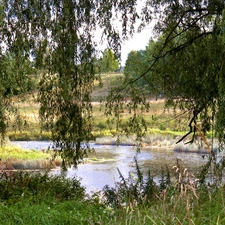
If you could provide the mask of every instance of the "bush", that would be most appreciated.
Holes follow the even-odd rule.
[[[108,125],[105,123],[101,121],[95,126],[100,129],[100,130],[108,128]]]
[[[62,175],[51,175],[47,172],[43,173],[37,172],[30,173],[32,172],[19,171],[21,172],[2,173],[0,179],[0,201],[6,201],[14,203],[18,201],[22,198],[28,198],[32,201],[41,201],[45,202],[47,199],[51,199],[53,198],[59,201],[66,200],[74,200],[83,199],[85,195],[85,188],[81,186],[80,181],[75,178],[71,179],[67,179]]]

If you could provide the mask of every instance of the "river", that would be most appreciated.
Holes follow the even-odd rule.
[[[195,153],[183,153],[175,152],[171,149],[161,148],[142,148],[139,154],[133,146],[119,146],[99,145],[91,144],[91,147],[94,147],[95,151],[90,157],[92,160],[87,163],[78,165],[78,168],[69,168],[65,175],[68,177],[76,177],[81,179],[81,184],[85,186],[87,191],[88,192],[100,190],[106,185],[113,187],[115,183],[120,180],[117,167],[126,179],[130,173],[135,173],[136,169],[134,158],[137,158],[140,169],[146,175],[149,169],[155,180],[159,179],[162,170],[166,164],[171,172],[172,168],[176,163],[178,158],[182,167],[183,168],[187,168],[190,173],[196,173],[199,167],[207,161],[207,157],[203,157],[203,155]],[[46,149],[51,146],[51,142],[45,141],[19,141],[11,143],[20,146],[25,149],[33,149],[37,150]],[[52,174],[60,174],[60,169],[51,171]]]

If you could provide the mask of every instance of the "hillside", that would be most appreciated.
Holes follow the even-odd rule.
[[[122,77],[123,77],[123,74],[119,73],[112,73],[108,74],[103,74],[101,75],[102,83],[103,84],[99,84],[99,82],[96,82],[95,85],[95,90],[93,92],[92,96],[93,102],[98,102],[102,100],[105,100],[109,92],[110,88],[115,86],[120,82]]]
[[[8,135],[11,140],[42,140],[51,139],[50,133],[44,131],[40,132],[39,115],[38,117],[39,105],[35,100],[36,92],[31,95],[27,96],[26,101],[27,102],[17,103],[19,108],[20,117],[24,122],[19,125],[22,127],[18,127],[17,121],[17,117],[11,117],[11,121],[8,130]],[[148,133],[159,134],[167,135],[167,134],[175,136],[184,134],[187,127],[186,114],[181,117],[174,119],[178,115],[172,110],[164,110],[164,99],[157,100],[155,99],[151,99],[150,104],[150,108],[148,112],[144,113],[144,117],[148,128]],[[109,129],[106,116],[104,114],[104,105],[100,105],[100,101],[105,100],[109,92],[111,87],[117,86],[121,79],[123,75],[119,73],[114,73],[110,74],[102,74],[102,81],[101,86],[97,81],[95,84],[95,88],[93,92],[92,98],[93,104],[93,135],[96,137],[111,136],[115,135],[115,128]],[[123,115],[124,120],[128,119],[132,115],[128,112],[124,112]]]

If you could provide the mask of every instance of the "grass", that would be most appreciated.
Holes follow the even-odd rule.
[[[17,104],[21,119],[26,122],[22,123],[20,128],[16,124],[17,118],[11,118],[12,120],[8,129],[7,134],[10,140],[51,140],[51,132],[40,132],[40,126],[38,118],[39,104],[35,101],[36,97],[35,92],[31,95],[27,96],[27,102],[21,102]],[[102,99],[104,102],[109,92],[110,87],[116,86],[118,82],[123,75],[119,73],[115,73],[113,74],[105,74],[101,75],[102,81],[102,85],[101,87],[97,81],[95,84],[95,89],[92,95],[93,107],[93,134],[94,138],[99,137],[113,137],[116,133],[115,128],[115,124],[110,127],[109,126],[107,117],[104,114],[104,109],[103,105],[99,104]],[[150,110],[143,115],[146,121],[146,124],[148,128],[147,134],[158,133],[170,133],[174,136],[181,135],[181,131],[185,131],[188,127],[181,127],[182,122],[176,123],[173,118],[174,112],[169,110],[165,111],[164,106],[164,100],[151,100],[150,105]],[[131,115],[127,112],[124,112],[122,116],[124,121],[128,119]],[[186,118],[179,118],[180,120],[184,120]],[[16,132],[15,133],[15,128],[18,128]]]
[[[0,165],[0,170],[15,170],[13,169],[20,170],[25,170],[23,169],[29,170],[44,169],[53,168],[61,165],[61,160],[57,158],[53,162],[52,160],[52,156],[51,152],[47,153],[41,152],[43,151],[31,150],[25,150],[19,147],[15,146],[12,146],[8,145],[10,146],[5,146],[0,148],[0,160],[1,158]]]
[[[191,209],[187,207],[187,202],[181,200],[175,199],[175,204],[180,204],[175,206],[171,204],[164,203],[149,207],[144,206],[130,210],[126,208],[120,209],[108,208],[99,204],[94,204],[87,201],[82,202],[78,201],[64,201],[60,202],[54,201],[48,203],[34,204],[31,203],[27,200],[23,200],[13,205],[8,206],[1,204],[0,209],[0,220],[4,221],[4,225],[15,224],[37,225],[56,224],[76,224],[85,225],[89,224],[116,225],[139,225],[147,224],[145,225],[153,224],[157,225],[178,224],[192,224],[199,225],[203,224],[205,225],[224,224],[225,219],[224,206],[221,201],[225,200],[223,195],[222,197],[218,192],[218,196],[220,201],[208,200],[197,206],[193,203]]]
[[[43,153],[42,151],[30,150],[25,150],[19,147],[15,146],[6,146],[1,148],[0,149],[0,156],[1,160],[15,159],[22,160],[28,160],[45,159],[49,158],[52,156],[49,154]]]

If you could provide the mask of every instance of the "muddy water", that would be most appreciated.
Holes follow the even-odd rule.
[[[74,177],[81,178],[82,185],[86,186],[88,192],[93,191],[100,190],[107,184],[113,187],[115,182],[120,180],[119,175],[117,168],[118,168],[125,178],[128,177],[129,172],[134,173],[136,168],[134,158],[136,157],[141,170],[142,170],[145,175],[150,170],[152,175],[154,175],[156,182],[159,177],[163,168],[165,169],[166,164],[170,171],[172,171],[172,167],[176,164],[177,159],[178,159],[182,168],[187,168],[190,173],[196,173],[199,167],[207,161],[206,156],[204,159],[203,155],[194,153],[183,153],[173,152],[172,149],[163,149],[147,148],[141,149],[141,153],[137,153],[135,148],[130,146],[110,146],[98,145],[92,144],[95,149],[95,153],[91,154],[87,163],[80,164],[77,169],[69,168],[67,172],[67,177]],[[51,146],[51,142],[45,142],[31,141],[27,142],[12,142],[26,149],[34,149],[39,150],[48,148],[48,146]],[[52,173],[55,174],[60,174],[60,170],[53,170]]]

